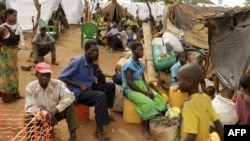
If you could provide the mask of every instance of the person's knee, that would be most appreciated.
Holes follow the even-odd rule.
[[[107,83],[108,85],[109,90],[111,91],[115,91],[115,87],[116,87],[114,83]]]
[[[106,94],[103,92],[100,91],[96,92],[96,99],[97,101],[102,100],[104,100],[105,99],[106,101]]]

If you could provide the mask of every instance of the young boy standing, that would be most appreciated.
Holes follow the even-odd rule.
[[[213,122],[220,137],[221,141],[225,140],[223,138],[223,129],[220,121],[218,116],[213,107],[211,103],[211,99],[207,94],[199,92],[199,90],[198,86],[202,78],[203,74],[202,68],[199,65],[192,63],[183,66],[179,69],[177,77],[178,81],[177,83],[179,88],[182,92],[187,92],[189,93],[189,97],[187,98],[183,104],[182,113],[181,128],[181,141],[205,141],[208,139],[210,126],[210,121],[214,121]]]

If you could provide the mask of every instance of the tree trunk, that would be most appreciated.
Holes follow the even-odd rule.
[[[37,15],[35,25],[33,22],[34,27],[33,25],[33,31],[32,36],[33,38],[36,33],[38,26],[38,22],[37,22],[40,17],[41,11],[41,5],[39,4],[39,0],[34,0],[34,3],[37,10]]]
[[[85,10],[84,8],[85,20],[87,22],[89,22],[89,15],[90,17],[89,12],[89,2],[87,0],[83,0],[85,1]]]
[[[152,21],[150,22],[152,22],[152,26],[155,26],[156,24],[154,17],[153,17],[151,8],[148,1],[146,0],[145,1],[145,2],[149,10],[149,15]]]
[[[153,78],[156,78],[156,73],[153,61],[152,54],[152,32],[149,24],[147,23],[143,23],[143,27],[144,41],[145,42],[144,45],[144,54],[145,58],[146,59],[142,60],[145,66],[146,69],[147,67],[147,74]]]

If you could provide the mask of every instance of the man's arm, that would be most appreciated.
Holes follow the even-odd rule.
[[[73,60],[71,60],[70,64],[62,71],[58,78],[60,78],[58,79],[66,83],[67,84],[77,87],[82,91],[86,90],[87,89],[89,88],[83,84],[80,83],[75,81],[71,80],[71,76],[74,75],[75,71],[76,69],[77,71],[77,68],[78,62],[76,62]]]
[[[56,105],[56,109],[59,111],[57,112],[61,112],[66,109],[69,105],[73,103],[75,99],[74,94],[67,88],[63,82],[59,81],[59,83],[58,83],[60,91],[59,90],[60,96],[59,98],[60,100],[57,106]]]
[[[39,41],[39,38],[40,34],[36,34],[32,41],[32,44],[38,45],[39,46],[43,44]]]
[[[96,81],[103,83],[107,82],[106,81],[106,79],[101,69],[98,64],[96,65],[95,66],[95,72],[98,80]]]
[[[38,106],[37,108],[35,96],[34,95],[36,94],[35,91],[32,91],[31,85],[28,85],[26,88],[25,92],[26,96],[25,101],[25,109],[24,107],[25,112],[28,112],[34,115],[36,114],[34,113],[40,111],[40,109]]]
[[[60,80],[66,83],[67,84],[77,87],[82,91],[84,91],[88,89],[88,87],[83,84],[77,82],[66,78],[61,78]]]
[[[55,43],[55,39],[50,35],[46,33],[47,39],[47,44],[54,44]]]

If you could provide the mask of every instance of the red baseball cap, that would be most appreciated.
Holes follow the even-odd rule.
[[[42,63],[38,63],[35,67],[35,72],[44,73],[53,73],[51,69],[49,64],[44,62],[40,62]]]

